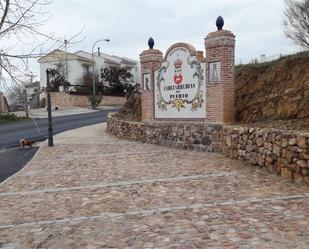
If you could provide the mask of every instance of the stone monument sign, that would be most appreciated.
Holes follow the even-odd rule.
[[[190,44],[181,42],[170,46],[166,52],[164,58],[161,51],[153,48],[154,41],[151,37],[148,42],[149,49],[144,51],[140,56],[142,73],[142,121],[184,121],[203,122],[232,123],[234,120],[234,69],[235,37],[233,33],[222,29],[224,22],[222,17],[218,17],[216,23],[218,30],[209,34],[205,39],[205,58],[202,51],[198,51]]]

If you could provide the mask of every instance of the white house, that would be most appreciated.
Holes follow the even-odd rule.
[[[77,84],[77,80],[81,78],[84,74],[93,64],[92,60],[70,53],[65,52],[57,49],[43,57],[41,57],[38,61],[40,65],[40,78],[41,88],[46,87],[46,70],[52,68],[56,69],[57,68],[67,68],[67,77],[68,81],[72,84]]]
[[[64,70],[63,72],[67,75],[68,82],[72,85],[76,85],[83,84],[83,76],[88,72],[92,72],[94,63],[95,67],[95,72],[97,73],[103,68],[110,68],[114,67],[118,68],[123,67],[127,68],[133,76],[132,84],[140,84],[140,65],[139,61],[127,58],[110,55],[102,53],[99,51],[94,54],[94,62],[93,64],[92,54],[81,50],[74,53],[67,53],[64,51],[58,49],[38,59],[38,63],[40,64],[40,77],[41,87],[46,87],[46,70],[50,68],[60,68]]]
[[[136,83],[140,84],[140,74],[141,76],[140,69],[140,65],[139,61],[138,61],[125,57],[111,56],[115,59],[113,60],[118,59],[120,62],[121,67],[127,68],[129,70],[133,77],[132,78],[132,83]]]

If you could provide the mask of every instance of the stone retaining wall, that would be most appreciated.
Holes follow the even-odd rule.
[[[72,95],[68,93],[64,92],[52,92],[51,95],[52,104],[53,106],[66,107],[72,106],[79,107],[83,107],[90,106],[90,103],[87,96],[83,95]],[[100,106],[105,105],[118,105],[116,106],[124,105],[125,101],[125,97],[111,96],[103,96],[103,100],[101,101]]]
[[[275,173],[287,178],[291,179],[296,182],[302,182],[306,181],[309,185],[309,133],[291,132],[281,130],[262,128],[247,128],[231,126],[225,126],[223,129],[223,133],[222,152],[229,157],[236,159],[240,159],[251,165],[266,167],[270,172]]]
[[[103,100],[101,101],[100,106],[115,106],[113,105],[118,106],[123,106],[125,103],[126,99],[125,97],[117,96],[103,96]]]
[[[121,138],[129,139],[143,142],[168,146],[185,149],[192,149],[200,151],[205,151],[223,153],[231,158],[243,160],[246,164],[258,166],[265,168],[270,172],[275,173],[292,180],[298,183],[305,182],[309,183],[309,133],[291,132],[265,128],[261,129],[257,128],[248,128],[232,126],[225,126],[218,124],[206,123],[144,122],[133,122],[121,120],[114,114],[110,114],[107,123],[107,132]]]
[[[116,118],[114,114],[110,114],[108,118],[107,127],[107,132],[108,132],[120,138],[124,138],[139,141],[146,143],[158,144],[173,147],[185,149],[192,149],[200,151],[210,151],[221,152],[222,130],[222,125],[218,124],[192,123],[177,123],[175,126],[175,122],[134,122],[124,121]]]
[[[89,101],[87,97],[88,96],[78,95],[71,95],[65,92],[51,92],[51,98],[52,106],[65,107],[73,106],[78,107],[85,107],[90,105]]]

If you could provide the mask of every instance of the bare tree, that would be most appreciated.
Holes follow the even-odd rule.
[[[26,112],[26,116],[29,117],[29,101],[27,97],[26,86],[26,84],[22,83],[18,83],[20,84],[16,84],[12,85],[12,86],[9,93],[9,99],[12,105],[16,107],[17,108],[22,107],[25,112]]]
[[[309,0],[285,0],[286,4],[284,24],[285,29],[284,31],[287,37],[291,39],[298,45],[306,49],[309,49]]]
[[[29,60],[38,58],[50,52],[56,48],[60,49],[65,47],[68,43],[71,45],[81,41],[74,41],[82,31],[75,35],[71,38],[64,41],[62,38],[57,37],[52,33],[45,33],[40,31],[41,26],[51,17],[49,12],[45,10],[54,0],[0,0],[0,81],[4,89],[11,95],[16,95],[16,89],[20,89],[24,87],[24,83],[33,73],[29,67]],[[19,53],[13,52],[17,50],[22,51]]]

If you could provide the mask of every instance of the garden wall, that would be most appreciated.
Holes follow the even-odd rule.
[[[276,173],[282,176],[290,179],[298,183],[305,182],[309,183],[309,133],[293,132],[265,128],[261,129],[257,128],[248,128],[232,126],[224,126],[220,124],[206,123],[146,122],[133,122],[121,120],[114,114],[109,114],[107,125],[107,132],[121,138],[162,145],[184,149],[192,149],[200,151],[205,151],[223,153],[231,158],[243,160],[246,164],[263,167],[272,173]]]
[[[63,107],[73,106],[78,107],[84,107],[89,106],[91,105],[86,95],[74,95],[64,92],[51,92],[52,105],[54,106]],[[103,96],[103,99],[100,105],[115,105],[119,106],[124,105],[125,101],[125,97],[113,96]]]
[[[100,104],[101,107],[103,105],[110,106],[108,105],[112,106],[116,105],[117,106],[123,106],[126,100],[126,97],[116,96],[105,96],[104,94],[103,99]]]

